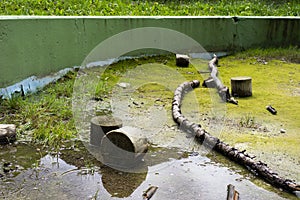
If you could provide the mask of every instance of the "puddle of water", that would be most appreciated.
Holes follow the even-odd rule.
[[[225,199],[227,194],[227,184],[234,184],[242,199],[285,199],[273,191],[269,191],[255,185],[249,178],[249,174],[242,175],[241,170],[233,169],[218,162],[218,164],[211,159],[200,155],[196,153],[190,155],[177,149],[156,148],[150,149],[149,156],[157,158],[155,162],[147,163],[146,160],[143,166],[147,168],[146,173],[128,173],[115,170],[105,166],[91,156],[85,149],[81,142],[72,147],[64,149],[57,155],[42,153],[35,148],[25,144],[20,144],[16,146],[1,147],[1,173],[3,176],[0,180],[0,198],[7,199],[108,199],[142,199],[142,195],[145,190],[151,186],[158,186],[158,189],[152,198],[153,200],[182,199]],[[21,167],[16,171],[19,173],[14,173],[15,168],[11,167],[12,172],[3,172],[5,163],[11,163]],[[288,199],[294,197],[287,195]]]

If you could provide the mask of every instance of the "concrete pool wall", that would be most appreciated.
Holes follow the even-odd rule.
[[[300,44],[300,17],[200,17],[135,17],[127,16],[105,17],[82,16],[76,17],[38,16],[0,16],[0,88],[4,88],[32,76],[40,77],[60,70],[68,67],[79,66],[92,49],[101,42],[110,37],[120,32],[136,28],[147,27],[158,27],[172,29],[180,32],[192,38],[198,42],[208,51],[229,51],[253,48],[293,46]]]

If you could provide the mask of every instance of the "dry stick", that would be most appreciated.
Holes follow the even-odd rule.
[[[175,90],[174,97],[172,104],[172,113],[174,121],[178,124],[180,128],[194,135],[196,139],[199,143],[211,148],[229,158],[239,164],[244,166],[252,172],[261,177],[268,182],[275,186],[283,189],[296,195],[296,192],[300,192],[300,186],[295,181],[279,177],[277,173],[273,172],[266,164],[260,161],[257,162],[254,160],[255,156],[249,156],[245,151],[240,151],[219,140],[218,138],[211,135],[202,128],[200,124],[193,123],[191,122],[181,114],[181,104],[184,94],[193,89],[194,88],[199,87],[200,82],[197,80],[189,82],[184,82]]]

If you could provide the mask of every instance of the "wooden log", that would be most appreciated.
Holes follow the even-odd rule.
[[[181,54],[176,54],[176,66],[183,67],[188,67],[189,65],[189,60],[190,60],[189,56]]]
[[[122,128],[110,131],[102,138],[101,145],[101,155],[102,153],[104,163],[109,165],[118,167],[123,168],[130,168],[136,165],[142,158],[148,149],[148,142],[146,138],[142,134],[141,130],[136,128],[130,127],[122,127]]]
[[[203,87],[210,88],[216,88],[216,85],[212,77],[210,77],[205,80],[204,81],[202,85]]]
[[[15,141],[16,139],[16,125],[12,124],[0,124],[0,144],[7,144]]]
[[[232,96],[237,97],[247,97],[252,96],[252,78],[250,77],[241,76],[239,77],[235,77],[231,78],[231,86]]]
[[[239,193],[235,190],[235,186],[234,186],[231,184],[230,183],[227,187],[227,200],[239,200]]]
[[[156,186],[151,186],[142,194],[144,195],[142,195],[144,200],[150,200],[157,190],[159,188]]]
[[[227,102],[232,103],[237,105],[238,103],[238,101],[237,101],[230,95],[229,88],[223,85],[221,81],[218,77],[218,68],[217,70],[218,59],[216,55],[214,53],[214,57],[209,61],[208,66],[211,73],[210,74],[211,76],[203,82],[202,86],[210,88],[216,88],[218,92],[218,93],[221,98],[223,102]]]
[[[267,105],[269,106],[266,106],[266,109],[271,113],[274,115],[278,114],[277,113],[277,110],[273,107],[271,105]]]
[[[91,145],[100,146],[102,138],[104,137],[104,135],[110,131],[117,129],[122,127],[122,122],[120,118],[114,117],[110,115],[103,115],[101,116],[97,116],[91,119],[90,139],[90,143]]]
[[[232,160],[248,169],[256,175],[260,176],[260,177],[274,186],[281,188],[293,194],[300,193],[300,186],[295,181],[278,176],[278,174],[273,172],[266,164],[260,161],[255,161],[255,156],[250,157],[245,151],[241,151],[219,140],[218,138],[211,135],[202,128],[201,125],[196,126],[183,116],[181,112],[181,102],[183,98],[185,91],[189,91],[191,88],[195,88],[199,86],[199,81],[195,80],[194,81],[182,83],[175,91],[176,95],[176,99],[174,95],[172,106],[172,115],[174,120],[180,127],[184,127],[184,130],[191,133],[199,143],[212,149],[222,154]],[[181,90],[181,94],[177,92]]]

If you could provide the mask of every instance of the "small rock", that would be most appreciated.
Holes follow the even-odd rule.
[[[0,124],[0,144],[7,144],[11,142],[14,142],[16,139],[16,125],[12,124]]]
[[[190,156],[198,156],[200,154],[197,152],[193,152],[188,155]]]
[[[130,84],[128,83],[123,82],[116,84],[120,87],[125,89],[126,88],[130,86]]]
[[[3,167],[8,167],[12,164],[8,162],[4,162],[3,165]]]
[[[194,74],[194,72],[185,72],[188,74]]]
[[[3,172],[6,173],[10,172],[12,170],[8,167],[3,167]]]
[[[286,133],[286,130],[284,129],[280,129],[280,133]]]

